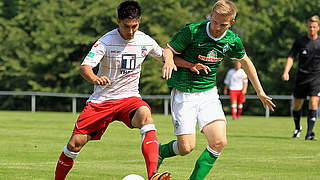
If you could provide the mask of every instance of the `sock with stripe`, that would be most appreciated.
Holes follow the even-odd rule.
[[[317,118],[316,116],[317,114],[316,110],[309,110],[308,113],[308,123],[307,121],[308,127],[307,132],[307,136],[310,136],[313,130],[315,122]]]
[[[67,144],[64,148],[64,149],[60,156],[56,167],[55,176],[55,180],[64,180],[67,175],[73,166],[74,162],[74,160],[77,156],[80,153],[78,152],[72,152],[67,149]]]
[[[203,180],[210,171],[213,166],[214,163],[220,154],[220,153],[213,150],[208,146],[207,147],[204,151],[200,156],[196,162],[195,167],[193,171],[191,176],[190,176],[189,180]]]
[[[144,157],[146,165],[148,177],[149,178],[155,173],[157,172],[157,168],[159,153],[158,143],[156,135],[156,130],[154,124],[150,124],[143,126],[140,130],[141,135],[142,133],[142,146],[141,144],[142,153]]]
[[[170,141],[170,142],[166,144],[161,144],[163,145],[159,146],[159,154],[162,158],[166,158],[176,156],[178,154],[179,154],[177,142],[178,142],[177,140],[174,140]]]
[[[233,119],[236,119],[237,117],[237,105],[236,104],[232,104],[231,107],[232,115]]]
[[[239,104],[237,110],[237,117],[239,120],[242,113],[243,108],[243,104]]]

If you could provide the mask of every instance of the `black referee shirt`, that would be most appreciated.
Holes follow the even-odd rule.
[[[306,83],[311,81],[316,80],[320,81],[320,37],[319,37],[315,40],[310,40],[307,36],[303,36],[303,37],[296,39],[290,51],[288,56],[293,57],[299,56],[298,70],[296,76],[297,83]]]

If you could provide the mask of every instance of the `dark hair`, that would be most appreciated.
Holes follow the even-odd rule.
[[[118,16],[119,20],[128,19],[140,19],[141,15],[141,8],[138,2],[134,1],[124,1],[119,5],[117,9],[118,13]]]

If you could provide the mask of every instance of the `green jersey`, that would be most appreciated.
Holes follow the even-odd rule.
[[[239,37],[229,29],[218,39],[211,36],[209,29],[210,21],[202,21],[189,24],[184,27],[176,34],[173,37],[167,45],[174,53],[180,56],[184,59],[194,64],[199,63],[203,64],[209,67],[212,71],[205,74],[202,70],[199,75],[186,68],[182,68],[178,67],[178,71],[173,71],[172,77],[167,81],[168,87],[175,88],[183,92],[202,92],[211,89],[215,86],[216,78],[216,74],[221,62],[227,54],[232,59],[242,59],[246,54],[242,43]]]

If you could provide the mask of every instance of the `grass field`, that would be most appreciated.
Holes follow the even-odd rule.
[[[303,132],[300,139],[290,138],[293,127],[292,117],[271,117],[267,119],[263,117],[244,116],[240,121],[232,121],[228,115],[228,144],[212,170],[206,179],[235,180],[241,179],[246,180],[313,180],[320,179],[320,141],[305,141],[304,137],[306,130],[306,118],[302,117]],[[70,113],[40,112],[33,113],[29,112],[0,111],[0,180],[7,180],[32,180],[48,180],[53,178],[56,162],[63,148],[71,134],[77,115]],[[76,163],[66,179],[73,180],[121,180],[125,175],[134,173],[146,177],[145,165],[140,149],[140,135],[137,129],[131,130],[118,122],[113,122],[104,135],[101,141],[93,141],[88,143],[77,158]],[[184,157],[178,156],[165,160],[160,170],[167,170],[173,173],[173,180],[186,180],[192,171],[195,161],[207,145],[206,141],[203,135],[198,132],[196,148],[192,153]],[[158,138],[159,142],[167,142],[175,138],[173,132],[170,116],[158,115],[153,115],[156,122]],[[316,135],[320,134],[319,121],[315,128]]]

